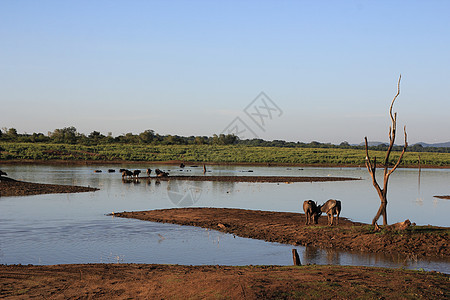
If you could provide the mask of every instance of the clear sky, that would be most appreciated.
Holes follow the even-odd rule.
[[[194,135],[208,135],[224,132],[231,122],[238,120],[259,137],[269,140],[340,142],[361,143],[366,135],[372,141],[388,141],[388,108],[396,92],[398,76],[402,73],[401,92],[393,109],[398,112],[398,127],[406,125],[410,144],[421,141],[430,143],[450,141],[450,1],[171,1],[24,1],[0,0],[0,127],[15,127],[19,133],[46,132],[74,125],[79,132],[87,134],[95,130],[105,134],[112,132],[114,136],[130,132],[139,133],[150,128],[161,134]],[[268,96],[265,108],[258,96],[262,91]],[[249,111],[256,105],[261,116]],[[399,133],[396,143],[402,143],[404,137]]]

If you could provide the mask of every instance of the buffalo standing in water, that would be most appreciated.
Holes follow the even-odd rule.
[[[161,171],[160,169],[156,169],[155,172],[157,177],[168,177],[169,175],[169,173],[167,172]]]
[[[122,178],[125,179],[126,177],[130,177],[133,176],[133,172],[132,172],[128,170],[124,170],[122,173]]]

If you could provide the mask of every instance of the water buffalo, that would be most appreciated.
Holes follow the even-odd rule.
[[[132,172],[128,170],[124,170],[122,173],[122,178],[133,176],[133,172]]]
[[[336,223],[337,226],[339,222],[339,215],[341,211],[341,201],[332,199],[330,199],[324,203],[320,208],[321,212],[323,212],[327,214],[328,220],[328,225],[332,226],[333,224],[334,215],[336,214],[337,218]]]
[[[139,174],[142,172],[139,170],[134,170],[133,173],[134,178],[135,177],[139,177]]]
[[[147,169],[146,174],[147,172],[147,174],[149,177],[152,171],[151,169]]]
[[[169,175],[169,173],[162,171],[158,169],[156,169],[155,172],[157,177],[168,177]]]
[[[314,224],[318,224],[318,219],[319,217],[322,213],[320,209],[321,208],[317,206],[317,203],[311,200],[307,200],[303,202],[303,209],[305,213],[306,220],[305,225],[308,225],[312,223],[310,222],[314,222]]]

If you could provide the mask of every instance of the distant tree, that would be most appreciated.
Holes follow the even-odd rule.
[[[57,143],[62,143],[75,144],[77,141],[77,132],[75,127],[71,126],[72,127],[66,127],[62,129],[55,129],[55,130],[51,135],[52,140]]]
[[[121,142],[133,144],[138,142],[138,138],[134,135],[131,133],[127,133],[119,138]]]
[[[380,216],[383,216],[383,225],[387,225],[387,190],[389,177],[396,169],[399,165],[405,152],[408,145],[407,142],[406,125],[404,128],[404,135],[405,137],[403,149],[397,161],[393,167],[389,171],[389,158],[390,154],[395,142],[396,133],[397,117],[397,113],[392,114],[393,105],[400,92],[400,86],[401,74],[398,81],[397,89],[397,93],[393,99],[390,106],[389,111],[390,116],[392,124],[389,130],[389,138],[390,142],[387,150],[384,162],[384,177],[383,188],[381,188],[376,179],[376,156],[372,161],[369,156],[368,145],[367,137],[365,137],[365,144],[366,156],[365,160],[366,166],[372,178],[373,184],[379,196],[381,203],[378,211],[372,222],[375,226]]]
[[[11,128],[7,131],[7,135],[12,138],[16,138],[18,134],[16,129],[15,128]]]
[[[183,144],[182,138],[176,135],[168,135],[164,137],[162,141],[162,144],[167,145]]]
[[[97,131],[93,131],[88,135],[88,139],[90,144],[94,144],[95,145],[101,143],[102,141],[105,137],[104,135]]]
[[[48,137],[41,133],[34,133],[29,137],[29,141],[34,143],[43,142],[48,142],[50,140],[49,137]]]
[[[200,145],[207,144],[207,139],[205,137],[197,136],[194,139],[194,144]]]
[[[223,137],[223,141],[225,145],[230,145],[235,144],[238,140],[239,139],[236,135],[232,134],[228,134],[224,136]]]
[[[156,133],[152,130],[145,130],[145,131],[139,134],[139,138],[141,142],[146,143],[150,143],[154,140],[155,134]]]

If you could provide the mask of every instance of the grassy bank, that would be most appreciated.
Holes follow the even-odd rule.
[[[357,149],[297,148],[267,147],[259,147],[232,145],[146,145],[110,144],[91,146],[63,144],[28,143],[13,143],[1,142],[0,147],[0,161],[17,160],[44,160],[93,161],[148,161],[152,162],[177,160],[178,161],[216,163],[279,163],[313,165],[341,165],[364,166],[365,151]],[[402,162],[402,166],[418,166],[419,154],[422,166],[450,167],[450,153],[406,152]],[[377,157],[377,161],[382,161],[385,155],[385,151],[371,151],[371,157]],[[399,152],[393,152],[390,159],[395,162],[398,157]]]

